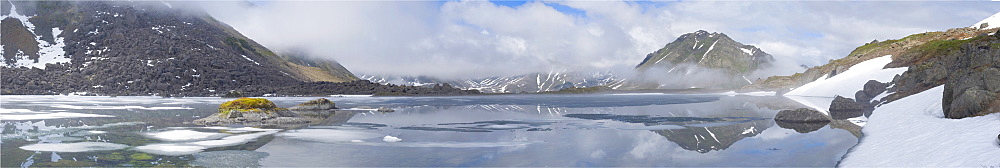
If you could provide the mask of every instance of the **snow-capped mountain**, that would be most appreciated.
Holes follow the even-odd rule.
[[[574,72],[559,72],[554,71],[545,73],[535,73],[520,75],[471,79],[449,80],[445,80],[424,76],[418,77],[402,76],[380,75],[361,75],[360,78],[366,80],[378,83],[414,86],[424,86],[436,84],[446,83],[458,88],[479,90],[486,93],[510,93],[556,91],[567,88],[576,87],[582,87],[605,86],[614,89],[621,89],[628,88],[631,84],[626,78],[620,77],[610,72],[594,72],[590,73]]]
[[[649,74],[643,77],[653,80],[657,80],[663,87],[695,87],[718,88],[734,88],[751,84],[754,81],[747,77],[755,71],[770,66],[774,59],[771,55],[754,46],[740,43],[730,38],[725,34],[700,30],[695,32],[682,35],[672,42],[667,44],[662,48],[647,55],[643,61],[636,66],[637,70]],[[700,80],[676,80],[677,78],[692,79]]]

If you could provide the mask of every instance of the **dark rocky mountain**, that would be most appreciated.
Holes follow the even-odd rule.
[[[320,95],[327,94],[374,94],[377,90],[409,94],[456,93],[471,93],[452,88],[436,90],[425,88],[402,87],[381,85],[368,82],[350,82],[358,79],[338,63],[315,59],[294,54],[278,55],[203,12],[189,9],[178,9],[166,2],[108,2],[86,1],[73,2],[55,1],[3,1],[2,41],[3,47],[0,71],[3,75],[1,86],[2,94],[57,94],[84,93],[102,95],[214,96],[238,90],[247,96],[270,94]]]
[[[730,88],[748,85],[753,82],[745,77],[756,70],[770,66],[774,59],[771,55],[764,52],[758,48],[751,45],[745,45],[734,40],[722,33],[710,33],[702,29],[696,32],[685,34],[655,52],[648,54],[642,62],[636,66],[637,70],[646,72],[651,71],[658,71],[653,73],[664,73],[659,71],[665,71],[666,76],[676,77],[691,76],[693,71],[719,71],[720,81],[708,81],[705,83],[716,83],[718,84],[702,87]],[[646,76],[655,78],[657,76]]]

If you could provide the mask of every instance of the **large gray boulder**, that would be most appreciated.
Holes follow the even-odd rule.
[[[944,114],[949,118],[961,118],[970,116],[974,116],[978,115],[985,110],[988,103],[994,101],[996,94],[985,90],[983,90],[977,87],[973,87],[965,90],[965,91],[957,96],[951,104],[949,113]]]
[[[818,111],[807,108],[800,108],[793,110],[783,110],[776,114],[774,118],[775,121],[783,122],[798,123],[819,123],[828,122],[831,120],[826,115]]]
[[[829,109],[830,111],[830,116],[834,119],[844,119],[856,117],[864,115],[865,106],[862,104],[857,102],[852,99],[839,96],[837,96],[832,102]]]
[[[289,110],[300,111],[307,111],[328,110],[337,109],[337,108],[333,102],[324,98],[318,98],[320,99],[311,100],[295,106],[288,108]]]

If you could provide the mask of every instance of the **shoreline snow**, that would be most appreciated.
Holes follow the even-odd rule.
[[[943,117],[942,101],[944,86],[939,86],[923,92],[906,97],[880,107],[875,110],[862,130],[864,135],[857,146],[853,147],[844,157],[839,166],[852,167],[981,167],[1000,166],[1000,148],[997,144],[997,135],[1000,131],[1000,114],[992,114],[983,116],[960,119],[949,119]]]

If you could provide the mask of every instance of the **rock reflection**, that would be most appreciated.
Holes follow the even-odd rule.
[[[778,126],[782,128],[795,130],[796,132],[803,133],[807,133],[811,132],[816,131],[826,126],[829,122],[783,122],[779,121],[777,122],[776,122]]]

